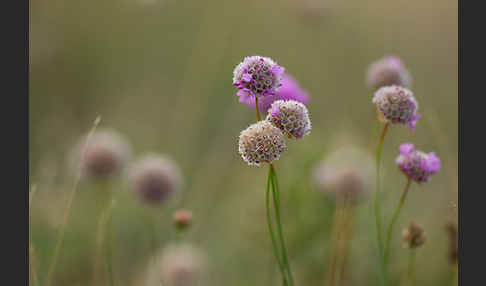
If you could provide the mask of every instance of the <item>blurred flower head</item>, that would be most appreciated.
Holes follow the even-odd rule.
[[[430,179],[431,175],[437,173],[440,169],[440,160],[433,151],[427,154],[421,151],[414,149],[414,145],[410,143],[405,143],[400,145],[400,155],[397,157],[396,162],[402,172],[409,178],[417,182],[426,182]]]
[[[451,263],[457,263],[458,257],[458,227],[456,222],[451,220],[447,222],[446,226],[446,230],[448,237],[448,256]]]
[[[80,164],[81,172],[83,177],[97,179],[105,179],[111,176],[121,173],[128,162],[130,158],[131,154],[130,146],[125,138],[116,131],[105,129],[101,129],[92,134],[87,145],[86,144],[87,135],[83,136],[79,142],[74,148],[71,159],[73,167]]]
[[[239,96],[239,101],[248,103],[255,99],[255,97],[264,97],[275,94],[278,89],[281,85],[281,79],[284,72],[284,68],[280,66],[270,58],[258,56],[251,56],[249,57],[245,57],[244,61],[236,66],[234,70],[233,85],[237,86],[238,88],[237,96]]]
[[[306,104],[309,100],[309,96],[307,92],[301,89],[300,85],[298,83],[294,78],[287,74],[283,74],[281,81],[281,85],[275,93],[264,97],[259,98],[259,110],[262,114],[266,114],[268,110],[271,106],[274,101],[279,100],[294,100]],[[255,97],[249,97],[245,102],[249,107],[255,108]]]
[[[281,153],[287,150],[284,136],[280,130],[272,125],[269,121],[263,120],[251,125],[240,133],[239,142],[239,152],[245,162],[246,162],[250,165],[255,165],[259,166],[261,162],[271,163],[279,159]]]
[[[386,56],[372,63],[368,69],[366,82],[368,87],[371,89],[376,90],[382,87],[387,86],[395,85],[410,88],[411,86],[411,78],[410,74],[404,65],[400,58],[393,56]]]
[[[268,112],[266,120],[270,122],[279,129],[290,138],[294,138],[299,139],[306,135],[310,134],[311,128],[311,122],[309,116],[308,111],[305,105],[299,102],[292,100],[279,100],[274,102]]]
[[[409,248],[415,248],[420,246],[423,245],[426,240],[426,236],[423,227],[419,224],[414,221],[412,221],[408,226],[402,230],[402,234],[404,242],[404,247]]]
[[[373,189],[374,167],[373,160],[371,155],[353,146],[345,146],[328,155],[325,159],[316,164],[313,173],[313,180],[316,187],[326,195],[326,197],[334,201],[343,200],[356,203],[368,197]]]
[[[376,91],[372,101],[376,105],[378,114],[381,121],[396,124],[396,123],[407,124],[410,129],[414,130],[416,123],[420,116],[417,112],[418,108],[418,104],[411,91],[405,88],[395,85],[393,86],[385,86]]]
[[[153,205],[159,204],[167,200],[175,193],[179,191],[182,181],[182,177],[179,169],[173,161],[163,156],[155,154],[151,154],[139,159],[131,168],[128,175],[131,187],[132,190],[142,203]]]
[[[184,209],[180,209],[176,211],[175,211],[173,215],[173,219],[175,227],[180,230],[181,230],[185,229],[189,227],[192,221],[192,212],[189,211]]]

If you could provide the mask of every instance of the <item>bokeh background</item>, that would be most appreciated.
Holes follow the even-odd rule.
[[[102,118],[100,126],[117,130],[131,142],[134,159],[148,152],[166,154],[178,163],[184,177],[184,187],[179,197],[160,207],[147,209],[135,200],[123,176],[109,182],[109,191],[114,193],[116,205],[113,211],[112,234],[115,247],[113,262],[116,285],[140,285],[153,252],[145,220],[149,217],[157,226],[157,247],[161,249],[175,238],[170,215],[175,208],[183,207],[193,211],[194,224],[184,238],[207,254],[207,285],[279,285],[280,279],[276,270],[265,220],[265,197],[266,168],[249,167],[239,157],[236,146],[239,132],[255,121],[255,112],[239,102],[232,84],[232,70],[245,56],[257,54],[274,58],[312,96],[308,105],[313,127],[311,135],[297,142],[289,142],[289,150],[276,164],[280,179],[284,229],[295,280],[298,285],[324,285],[329,252],[329,241],[334,205],[314,188],[310,180],[313,166],[343,144],[354,144],[374,154],[380,128],[371,102],[372,92],[365,87],[365,74],[370,62],[391,53],[402,58],[413,77],[412,89],[419,103],[422,116],[414,133],[401,126],[393,126],[387,136],[383,153],[383,190],[387,193],[384,210],[390,214],[406,181],[394,164],[399,144],[408,140],[424,151],[435,151],[442,159],[442,169],[430,182],[420,186],[414,184],[399,220],[393,242],[392,271],[397,276],[406,269],[407,250],[402,248],[399,230],[412,219],[422,222],[427,233],[427,242],[417,253],[416,278],[420,285],[445,285],[450,279],[445,222],[457,219],[458,163],[458,20],[457,0],[399,0],[395,1],[327,0],[252,0],[240,1],[218,0],[111,0],[95,1],[31,0],[30,5],[30,75],[29,116],[30,184],[38,186],[32,205],[30,226],[39,280],[44,283],[73,178],[69,160],[71,149],[89,129],[98,114]],[[83,180],[78,187],[54,279],[55,285],[91,285],[97,225],[106,192],[96,183]],[[349,263],[348,285],[376,285],[377,265],[373,214],[370,200],[357,209]]]

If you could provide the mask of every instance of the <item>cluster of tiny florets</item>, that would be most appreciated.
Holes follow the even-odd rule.
[[[281,79],[284,72],[284,68],[280,66],[270,58],[258,56],[253,56],[249,57],[245,57],[244,61],[236,66],[234,70],[233,85],[237,86],[239,90],[236,95],[240,97],[240,102],[246,102],[257,97],[263,97],[274,94],[281,85]]]
[[[407,124],[412,131],[415,127],[416,121],[421,117],[417,114],[418,104],[411,91],[402,87],[394,85],[395,86],[389,86],[383,87],[376,91],[372,101],[377,106],[377,110],[381,120],[387,122],[405,124]]]
[[[246,129],[241,132],[239,139],[239,151],[244,161],[251,165],[259,165],[263,162],[270,163],[279,159],[281,153],[286,151],[286,145],[284,137],[281,131],[269,122],[264,120],[265,121],[260,121],[251,125]]]
[[[409,248],[415,248],[420,246],[424,244],[426,240],[426,236],[423,227],[419,224],[414,221],[412,221],[408,226],[402,230],[402,234],[404,242],[404,247]]]
[[[309,116],[308,111],[304,104],[293,100],[279,100],[274,102],[269,110],[266,119],[283,132],[290,138],[295,137],[293,138],[299,139],[306,135],[310,134],[311,126],[311,122]]]
[[[440,160],[433,151],[427,154],[419,150],[415,150],[413,144],[405,143],[400,146],[400,155],[397,157],[396,162],[400,169],[406,176],[415,181],[419,182],[426,182],[430,179],[431,175],[437,173],[440,169]]]
[[[411,77],[400,58],[393,56],[386,56],[382,58],[371,64],[368,70],[366,82],[369,88],[375,90],[385,86],[398,85],[396,86],[411,87]]]
[[[181,183],[181,176],[178,167],[168,158],[158,155],[149,155],[138,160],[130,170],[129,177],[132,190],[137,196],[141,202],[153,205],[166,201],[170,197],[179,190]]]

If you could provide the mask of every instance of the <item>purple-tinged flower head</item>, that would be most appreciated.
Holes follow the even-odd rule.
[[[410,90],[399,86],[394,85],[392,86],[386,86],[381,88],[375,92],[372,102],[376,105],[379,119],[384,122],[406,124],[408,125],[409,129],[414,130],[417,120],[421,117],[417,113],[418,107],[418,103]]]
[[[292,100],[278,100],[273,103],[268,111],[268,116],[267,114],[266,120],[270,122],[279,129],[290,138],[294,138],[299,139],[306,135],[310,134],[311,128],[311,122],[309,116],[308,111],[305,105],[299,102]]]
[[[328,155],[324,160],[316,164],[313,173],[313,182],[317,189],[325,194],[327,198],[333,201],[344,201],[353,203],[357,203],[362,201],[369,196],[373,189],[374,166],[371,155],[355,147],[345,146]]]
[[[382,87],[387,86],[395,85],[410,88],[412,80],[410,74],[404,65],[400,58],[393,56],[386,56],[372,63],[368,69],[366,82],[368,87],[373,90],[376,90]]]
[[[192,212],[189,211],[184,209],[180,209],[176,211],[175,211],[173,215],[173,219],[175,227],[180,230],[183,230],[189,227],[192,221]]]
[[[426,182],[430,179],[431,175],[437,173],[440,169],[440,160],[433,151],[427,154],[419,150],[415,150],[413,144],[409,143],[405,143],[400,146],[400,155],[397,157],[396,162],[402,172],[408,177],[413,180],[417,182]]]
[[[131,155],[130,146],[123,136],[112,130],[104,129],[106,130],[98,130],[91,136],[87,146],[85,146],[86,140],[86,136],[84,136],[74,148],[71,159],[73,167],[80,163],[81,171],[83,177],[97,179],[105,179],[111,176],[121,173],[126,165]]]
[[[172,196],[179,191],[182,181],[182,177],[179,169],[172,160],[160,155],[152,154],[139,159],[130,170],[128,177],[129,177],[131,188],[140,201],[148,205],[156,205],[165,202]]]
[[[281,153],[287,150],[284,136],[280,130],[272,125],[269,121],[263,120],[251,125],[240,133],[239,142],[239,152],[245,162],[246,162],[250,165],[255,165],[259,166],[261,162],[271,163],[279,159]]]
[[[404,247],[407,248],[415,248],[419,247],[424,244],[426,240],[426,236],[422,225],[414,221],[412,221],[408,226],[402,230],[402,235],[404,242]]]
[[[245,57],[244,61],[237,65],[234,70],[233,85],[237,86],[238,89],[237,96],[239,96],[239,101],[248,103],[255,100],[255,97],[262,98],[267,96],[274,95],[281,85],[281,79],[284,72],[284,68],[280,66],[270,58],[258,56],[252,56],[248,57]]]
[[[301,88],[297,81],[291,76],[287,74],[283,74],[281,81],[281,85],[279,89],[274,94],[259,98],[259,110],[262,114],[266,114],[268,110],[271,106],[274,101],[279,100],[294,100],[306,104],[309,100],[309,96],[307,92],[301,89]],[[245,102],[249,107],[255,108],[255,101],[254,97],[249,97]]]

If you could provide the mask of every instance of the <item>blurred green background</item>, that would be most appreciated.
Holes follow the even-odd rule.
[[[383,154],[383,190],[387,193],[385,211],[390,214],[406,181],[394,164],[399,144],[409,140],[426,152],[435,151],[442,160],[442,169],[429,183],[413,186],[397,225],[393,243],[392,272],[398,276],[406,269],[407,250],[402,248],[399,230],[413,218],[423,223],[427,233],[427,242],[417,253],[416,278],[420,285],[444,285],[450,275],[444,226],[448,219],[457,219],[458,163],[458,36],[457,1],[447,0],[418,1],[296,0],[199,1],[195,0],[108,0],[96,1],[30,0],[30,79],[29,116],[30,184],[38,185],[32,208],[31,232],[39,278],[43,283],[53,254],[57,234],[73,178],[67,161],[73,145],[87,132],[98,114],[102,117],[100,127],[114,128],[128,138],[133,148],[134,159],[148,152],[167,154],[179,164],[184,176],[184,187],[181,196],[156,210],[141,206],[132,196],[123,177],[110,181],[110,191],[114,192],[117,204],[113,212],[114,270],[116,285],[139,285],[151,255],[150,235],[144,222],[149,216],[157,225],[158,248],[174,239],[170,212],[179,207],[190,209],[194,216],[194,225],[184,238],[206,252],[209,264],[207,285],[279,285],[265,219],[264,196],[267,168],[248,167],[237,153],[237,139],[240,131],[256,120],[254,111],[239,103],[232,82],[232,70],[247,55],[261,55],[273,58],[312,96],[308,105],[313,127],[311,135],[297,142],[288,142],[289,150],[276,164],[280,179],[284,229],[296,285],[324,285],[329,251],[329,238],[334,208],[311,184],[310,177],[314,164],[334,150],[343,138],[371,152],[375,150],[379,128],[371,101],[372,93],[365,87],[365,74],[370,62],[391,53],[402,58],[413,77],[412,89],[419,103],[420,118],[415,133],[402,126],[393,126],[387,136]],[[54,280],[55,285],[91,285],[97,222],[104,203],[101,186],[83,181],[78,188]],[[374,220],[370,201],[357,208],[354,234],[350,255],[348,285],[376,285],[377,263],[374,236]]]

